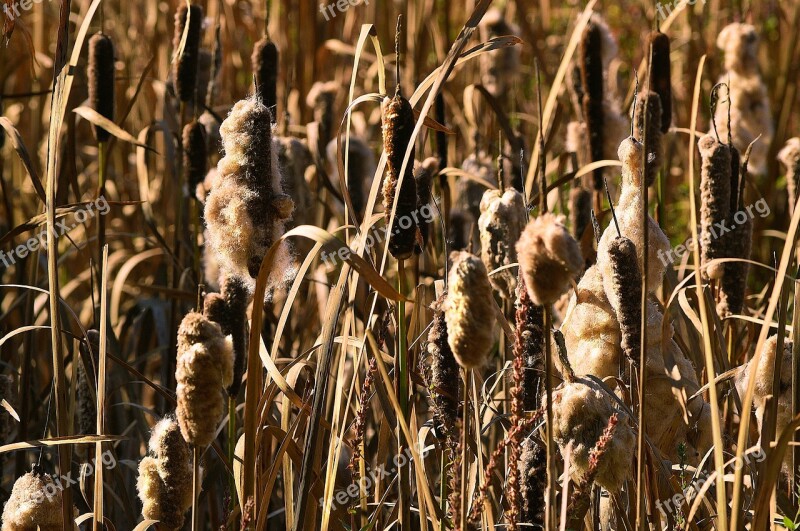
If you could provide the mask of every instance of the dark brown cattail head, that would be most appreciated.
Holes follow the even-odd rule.
[[[733,213],[739,209],[739,205],[740,199],[739,194],[741,170],[741,156],[739,150],[731,144],[729,144],[731,151],[731,173],[730,177],[731,181],[730,190],[730,212]]]
[[[570,189],[569,201],[570,209],[570,224],[573,237],[579,242],[581,242],[585,231],[592,224],[591,220],[592,194],[587,190],[578,184]]]
[[[428,385],[432,397],[437,428],[443,433],[451,447],[457,445],[457,426],[460,382],[458,365],[448,343],[448,334],[444,311],[442,307],[444,303],[444,294],[431,306],[434,311],[433,320],[429,331],[426,349],[428,356],[420,359],[423,371],[428,377]]]
[[[175,15],[173,46],[176,51],[180,51],[180,47],[186,27],[188,14],[189,24],[184,47],[181,54],[176,59],[173,65],[173,80],[179,100],[183,102],[189,102],[194,98],[196,85],[203,13],[202,7],[194,3],[187,9],[186,4],[181,4]]]
[[[240,278],[228,276],[222,282],[222,293],[225,299],[229,316],[227,320],[227,328],[224,333],[231,334],[234,354],[233,379],[231,384],[227,389],[229,396],[233,397],[237,396],[241,386],[247,351],[247,309],[251,295],[244,282]]]
[[[515,357],[522,360],[524,373],[519,384],[521,393],[519,398],[525,411],[532,411],[539,408],[542,385],[542,377],[545,371],[544,362],[544,345],[543,323],[544,311],[543,307],[534,304],[525,288],[523,282],[519,282],[518,292],[519,296],[516,306],[516,324],[513,350]]]
[[[669,37],[659,31],[652,31],[648,37],[648,54],[651,46],[652,48],[652,62],[650,66],[651,85],[651,89],[659,95],[661,106],[661,118],[659,127],[662,133],[667,133],[671,123],[671,74],[670,51],[670,42]]]
[[[390,232],[389,252],[398,260],[404,260],[412,255],[416,238],[417,227],[412,215],[416,207],[417,201],[416,182],[413,174],[414,146],[412,145],[411,152],[402,182],[400,173],[406,151],[410,143],[415,124],[414,113],[409,101],[402,96],[398,90],[393,98],[384,100],[383,121],[383,143],[387,158],[387,171],[383,187],[383,205],[387,224],[389,223],[397,195],[397,203]]]
[[[465,250],[469,245],[470,236],[474,222],[473,218],[468,213],[456,210],[451,213],[449,222],[447,228],[448,249],[453,250]]]
[[[546,447],[544,443],[538,439],[532,437],[522,442],[522,451],[520,465],[522,508],[520,518],[520,523],[527,524],[536,528],[544,528],[544,523],[546,502],[545,497],[545,490],[547,486],[547,470]]]
[[[604,96],[603,49],[604,39],[601,25],[590,20],[585,29],[580,43],[579,60],[583,90],[583,99],[582,104],[584,117],[587,127],[592,161],[603,160],[604,132],[604,113],[603,102]],[[593,186],[595,190],[603,190],[602,168],[594,171]]]
[[[193,120],[184,127],[182,137],[183,159],[183,166],[190,192],[194,193],[200,183],[204,181],[207,173],[207,147],[205,135],[205,128],[196,119]]]
[[[433,221],[432,210],[430,206],[432,185],[434,176],[438,173],[439,167],[439,162],[437,157],[429,157],[422,162],[415,172],[416,189],[417,199],[416,210],[417,214],[419,235],[415,244],[415,254],[422,254],[428,241],[431,226]]]
[[[313,116],[317,126],[317,149],[320,157],[324,156],[326,147],[334,136],[334,112],[337,93],[339,92],[339,85],[335,82],[321,82],[319,81],[314,83],[307,96],[306,101],[307,105],[313,109]]]
[[[209,91],[214,73],[213,70],[213,59],[212,52],[205,48],[200,48],[198,52],[198,69],[196,85],[196,97],[195,99],[198,109],[202,109],[207,103]]]
[[[619,237],[612,241],[608,247],[609,261],[611,267],[613,292],[609,297],[612,306],[616,312],[621,331],[621,346],[623,353],[633,365],[638,367],[640,358],[641,320],[641,275],[638,263],[636,246],[629,238]]]
[[[83,435],[96,433],[97,429],[96,404],[96,379],[99,357],[99,332],[93,328],[87,331],[88,342],[84,339],[80,345],[80,358],[78,362],[76,391],[78,424],[79,433]]]
[[[655,181],[663,162],[663,150],[661,124],[662,107],[659,94],[653,91],[645,91],[639,95],[636,102],[634,122],[635,126],[635,138],[646,146],[648,159],[646,181],[647,186],[651,186]],[[645,108],[647,113],[645,121]]]
[[[723,264],[716,264],[710,267],[706,267],[707,263],[715,259],[729,256],[726,247],[728,238],[722,238],[718,232],[720,224],[727,224],[730,212],[731,178],[731,151],[728,145],[718,142],[712,134],[707,134],[700,139],[698,145],[702,161],[700,191],[701,189],[700,230],[701,260],[704,278],[718,279],[722,277],[724,269]]]
[[[273,121],[276,115],[275,111],[277,100],[277,83],[279,63],[279,55],[277,47],[274,42],[270,40],[268,36],[265,35],[255,44],[251,58],[256,96],[273,112]]]
[[[89,40],[89,56],[88,73],[89,99],[91,107],[101,115],[109,120],[114,121],[115,95],[115,69],[114,46],[110,37],[102,33],[97,33]],[[94,133],[98,142],[106,142],[111,134],[103,128],[93,125]]]

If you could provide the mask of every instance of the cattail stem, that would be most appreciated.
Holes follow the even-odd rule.
[[[199,469],[199,461],[200,449],[196,444],[193,448],[193,480],[192,526],[192,531],[197,531],[198,527],[198,521],[199,517],[198,510],[198,502],[200,486]]]
[[[555,487],[556,483],[555,456],[555,444],[553,438],[552,384],[550,377],[553,367],[551,340],[551,330],[552,320],[551,309],[549,305],[545,305],[543,322],[544,328],[545,360],[545,370],[544,381],[546,392],[546,443],[547,481],[545,523],[545,531],[555,531],[555,516],[553,512],[555,505]]]
[[[464,397],[462,420],[461,447],[460,466],[461,466],[460,477],[461,482],[460,487],[460,524],[457,531],[466,531],[468,522],[467,516],[468,512],[467,484],[468,472],[469,469],[467,459],[467,439],[469,435],[469,382],[471,375],[471,369],[465,369],[463,374],[464,382],[463,398]]]
[[[106,141],[98,141],[98,198],[105,196],[105,183],[106,177],[105,158],[106,152],[105,154]],[[105,216],[98,216],[98,247],[100,259],[98,263],[102,264],[102,259],[103,249],[105,245]]]
[[[446,443],[442,447],[442,451],[440,465],[440,508],[443,515],[447,514],[448,487],[448,457],[449,449]],[[447,527],[445,518],[441,518],[439,525],[439,531],[446,531]]]
[[[403,419],[408,420],[408,390],[409,386],[408,359],[405,316],[405,301],[399,300],[397,307],[398,339],[397,362],[398,386],[398,399]],[[410,524],[410,513],[409,500],[406,496],[410,490],[409,477],[409,465],[407,463],[399,467],[399,495],[398,502],[400,506],[399,516],[401,529],[406,529]],[[405,294],[405,260],[400,259],[398,263],[398,290],[401,294]],[[398,425],[397,435],[398,441],[398,456],[405,451],[405,444],[402,432]]]
[[[228,459],[232,469],[235,459],[236,433],[236,397],[228,397]],[[237,497],[235,483],[235,477],[232,473],[229,477],[229,492],[231,507],[229,507],[230,512],[233,512]]]

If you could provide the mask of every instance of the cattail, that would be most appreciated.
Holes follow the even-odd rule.
[[[184,127],[182,136],[183,158],[183,166],[189,188],[195,194],[198,185],[204,181],[207,173],[207,148],[204,127],[195,119],[190,122]]]
[[[189,24],[184,47],[182,53],[173,64],[173,79],[176,93],[181,102],[189,102],[194,98],[196,85],[203,13],[201,5],[193,4],[187,9],[186,4],[181,4],[175,15],[173,46],[175,50],[179,50],[183,35],[187,22],[187,12],[189,19]]]
[[[701,192],[700,229],[701,260],[704,276],[711,279],[718,279],[722,278],[724,270],[723,264],[715,264],[709,267],[706,266],[711,260],[728,257],[727,240],[716,232],[720,223],[725,224],[728,220],[730,212],[731,177],[731,152],[728,146],[717,141],[710,133],[701,138],[698,144],[702,160],[700,188]]]
[[[437,428],[446,436],[450,445],[454,446],[457,441],[456,425],[459,412],[459,370],[458,365],[448,342],[448,331],[443,306],[446,300],[444,293],[432,306],[434,313],[433,320],[428,335],[426,347],[427,358],[419,360],[424,367],[423,373],[428,376],[428,385],[432,397]]]
[[[416,184],[413,173],[414,146],[412,146],[408,164],[399,191],[398,187],[403,160],[415,126],[413,110],[409,102],[400,93],[399,86],[393,98],[384,100],[383,123],[383,143],[387,158],[387,172],[383,187],[383,204],[387,226],[395,203],[395,196],[398,195],[393,224],[390,229],[389,251],[396,260],[408,259],[412,254],[416,240],[416,222],[412,216],[416,208],[417,197]]]
[[[534,303],[541,306],[553,304],[570,286],[575,277],[582,271],[584,261],[577,243],[557,217],[549,213],[545,213],[529,222],[516,245],[520,268],[529,294]]]
[[[481,367],[486,363],[494,343],[494,334],[495,314],[492,290],[485,267],[479,258],[467,252],[462,251],[451,253],[450,260],[452,264],[448,276],[448,291],[444,306],[448,335],[448,343],[456,359],[461,366],[468,369]]]
[[[728,106],[718,105],[715,112],[715,119],[720,138],[726,139],[730,133],[733,144],[740,152],[744,152],[750,143],[760,135],[759,141],[753,146],[750,161],[750,166],[754,174],[763,175],[766,171],[767,157],[774,133],[774,125],[767,90],[759,72],[758,59],[758,48],[759,40],[756,28],[750,24],[734,23],[723,28],[717,38],[716,44],[724,53],[725,72],[721,75],[719,82],[728,84]]]
[[[221,392],[222,388],[231,385],[233,376],[233,363],[232,346],[222,333],[220,326],[197,312],[190,312],[184,318],[178,331],[178,355],[176,371],[177,393],[177,418],[185,440],[196,447],[205,448],[214,440],[216,427],[224,411],[224,404]]]
[[[113,122],[115,105],[115,63],[113,42],[109,36],[102,33],[95,33],[89,42],[88,82],[90,106],[101,115]],[[98,142],[106,142],[110,137],[110,133],[101,127],[93,125],[94,134]]]
[[[515,189],[509,189],[502,193],[497,190],[487,190],[481,201],[481,215],[478,222],[481,242],[481,258],[488,272],[517,262],[517,253],[515,245],[519,239],[527,221],[527,215],[523,195]],[[514,299],[518,277],[513,269],[505,269],[490,276],[490,282],[503,298]]]
[[[194,99],[198,108],[202,109],[207,103],[209,92],[209,88],[212,84],[212,77],[215,73],[213,70],[213,56],[211,51],[206,48],[200,48],[198,52],[198,61],[196,87],[195,92],[196,96]]]
[[[544,443],[535,438],[525,439],[522,445],[522,450],[519,468],[521,480],[521,492],[522,502],[520,522],[530,526],[543,528],[545,516],[545,491],[547,487],[547,478],[546,447]]]
[[[218,260],[225,270],[241,278],[256,277],[266,252],[284,232],[285,223],[290,217],[294,207],[292,199],[283,192],[277,158],[271,136],[271,116],[267,107],[253,97],[237,102],[220,128],[225,155],[218,163],[216,182],[206,200],[205,213],[210,246],[218,256]],[[282,244],[270,277],[270,287],[282,282],[292,273],[290,250],[286,244]]]
[[[591,19],[585,29],[581,40],[579,53],[582,85],[584,90],[582,105],[585,120],[587,127],[592,161],[603,160],[604,132],[604,111],[603,107],[604,93],[604,77],[602,56],[604,40],[601,27]],[[602,169],[598,169],[593,172],[593,185],[594,190],[602,190],[603,184],[603,174]]]
[[[789,205],[789,211],[793,213],[797,202],[798,191],[800,191],[800,138],[794,137],[788,140],[785,145],[778,154],[778,159],[786,168],[786,182]]]
[[[650,71],[652,90],[659,96],[661,112],[660,121],[659,125],[661,133],[667,133],[670,127],[672,114],[671,101],[671,73],[670,50],[670,42],[669,37],[657,30],[651,32],[648,37],[648,52],[652,48]]]
[[[274,124],[275,111],[277,100],[277,84],[279,61],[279,54],[276,44],[267,37],[269,36],[265,35],[255,44],[251,58],[256,96],[260,99],[261,102],[273,112],[273,122]]]
[[[519,297],[516,306],[516,325],[513,350],[515,359],[521,359],[524,372],[520,382],[518,382],[521,392],[520,401],[525,411],[532,411],[538,409],[540,405],[540,383],[544,374],[544,341],[543,326],[544,308],[534,304],[531,300],[527,289],[522,285],[518,291]]]
[[[592,196],[590,192],[579,185],[571,187],[569,196],[570,214],[570,224],[573,237],[580,242],[583,238],[584,232],[591,224],[591,216]]]
[[[609,397],[595,383],[585,380],[580,380],[572,383],[568,383],[553,392],[553,436],[565,457],[568,443],[572,443],[571,466],[570,474],[576,480],[586,476],[591,467],[596,469],[596,482],[611,492],[617,492],[630,475],[632,468],[632,458],[635,454],[636,435],[630,426],[627,415],[617,411]],[[594,464],[590,459],[592,450],[601,438],[610,419],[615,413],[621,417],[610,441],[605,442],[605,459]]]
[[[456,209],[470,214],[476,220],[481,216],[480,203],[487,188],[483,184],[464,177],[459,177],[456,181],[455,191],[456,201]],[[477,153],[472,153],[464,160],[461,167],[463,171],[484,181],[496,187],[498,183],[495,165],[489,156],[482,151]]]
[[[376,169],[375,155],[366,142],[360,138],[351,135],[348,151],[348,156],[345,162],[347,166],[347,174],[346,185],[357,219],[362,220],[367,203],[369,186],[374,176]],[[339,182],[337,156],[337,142],[335,138],[327,145],[327,156],[328,166],[334,169],[333,176],[334,182]],[[346,141],[342,138],[342,147],[346,146]]]
[[[432,185],[434,176],[438,173],[439,167],[439,162],[437,157],[428,157],[419,166],[415,171],[414,176],[416,183],[416,192],[417,196],[416,211],[418,215],[418,228],[419,236],[415,245],[414,253],[418,255],[423,253],[428,241],[431,227],[433,222],[432,210],[430,207]]]
[[[450,220],[447,227],[448,233],[447,237],[449,249],[457,251],[465,250],[469,247],[471,230],[474,220],[468,213],[456,210],[451,213]]]
[[[278,162],[282,177],[282,188],[293,200],[295,208],[291,225],[304,225],[310,219],[312,206],[314,201],[308,183],[305,178],[306,171],[313,163],[312,155],[304,141],[295,137],[287,137],[282,136],[274,138],[273,144],[278,154]]]
[[[233,380],[227,390],[229,397],[237,397],[240,388],[243,372],[247,346],[246,323],[246,313],[250,298],[250,294],[245,284],[241,279],[230,276],[222,278],[221,293],[211,293],[204,300],[204,315],[210,320],[220,325],[223,335],[231,337],[234,357],[233,366]]]
[[[62,510],[62,485],[54,480],[50,475],[43,472],[35,465],[34,470],[23,475],[16,480],[9,498],[4,507],[2,515],[2,531],[60,531],[64,529]]]
[[[645,91],[637,98],[634,121],[635,125],[635,136],[647,149],[647,168],[646,183],[650,187],[655,181],[663,163],[663,150],[661,124],[662,107],[659,94],[653,91]],[[645,122],[645,108],[646,110],[646,125]]]
[[[78,426],[79,434],[95,434],[97,430],[97,419],[95,395],[97,370],[99,361],[99,331],[90,328],[87,332],[88,342],[84,340],[80,345],[81,360],[78,360],[76,392],[77,404]]]
[[[608,248],[609,260],[611,266],[612,278],[606,280],[607,285],[611,284],[606,289],[610,303],[616,312],[621,332],[621,343],[622,353],[638,368],[640,358],[641,338],[641,275],[637,259],[636,247],[630,239],[623,237],[619,237],[611,242]]]
[[[748,274],[750,265],[746,262],[735,261],[737,262],[726,262],[722,264],[724,272],[720,284],[720,293],[717,308],[718,314],[723,317],[735,314],[740,314],[744,308],[745,294]],[[750,259],[753,228],[753,220],[747,215],[745,221],[740,224],[729,217],[729,225],[735,228],[734,232],[724,235],[728,257],[746,260]]]
[[[332,82],[315,82],[309,92],[306,99],[307,105],[313,109],[313,115],[316,126],[316,152],[320,158],[324,155],[326,147],[334,136],[334,110],[336,98],[339,88],[339,84]]]
[[[153,427],[149,444],[149,454],[143,458],[139,465],[139,474],[137,482],[138,495],[143,505],[142,515],[147,519],[157,520],[167,529],[176,531],[182,529],[186,511],[192,504],[192,482],[193,474],[190,449],[183,438],[180,428],[173,417],[165,417]]]
[[[480,58],[481,82],[490,94],[499,99],[505,98],[509,89],[513,86],[516,75],[519,71],[520,51],[519,46],[506,46],[487,54],[483,54]],[[499,9],[489,9],[481,20],[480,24],[481,40],[486,41],[499,36],[518,35],[520,29],[506,20]]]

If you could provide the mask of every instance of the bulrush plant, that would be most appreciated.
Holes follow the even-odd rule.
[[[277,85],[279,62],[279,54],[277,46],[269,37],[266,32],[263,37],[254,45],[251,60],[255,90],[255,94],[260,100],[273,114],[273,122],[275,121],[277,98]]]
[[[489,190],[485,192],[480,204],[481,210],[481,215],[478,221],[481,244],[481,259],[489,272],[512,265],[517,262],[517,255],[516,244],[527,222],[527,213],[522,194],[514,189],[509,189],[504,192],[497,190]],[[514,299],[517,285],[517,273],[512,269],[505,268],[488,277],[493,286],[504,299]]]
[[[648,91],[638,95],[636,102],[634,121],[636,138],[647,147],[647,154],[648,160],[646,180],[647,187],[655,182],[663,163],[664,158],[661,126],[662,120],[662,108],[660,95],[654,91]]]
[[[416,184],[416,206],[418,235],[414,251],[418,255],[423,254],[430,237],[433,222],[430,216],[424,216],[423,213],[430,212],[430,203],[432,199],[431,192],[434,178],[438,172],[439,168],[439,160],[435,157],[428,157],[418,165],[414,173],[414,177]]]
[[[203,10],[201,6],[196,4],[187,5],[182,3],[178,8],[175,15],[173,45],[174,50],[181,52],[173,64],[173,81],[176,94],[180,102],[184,104],[193,100],[196,90],[198,62],[203,16]]]
[[[347,190],[350,196],[356,218],[360,220],[363,218],[369,194],[368,187],[375,173],[376,167],[375,154],[369,146],[361,137],[351,136],[349,142],[347,165]],[[337,144],[335,139],[328,144],[327,151],[327,162],[329,167],[334,169],[332,175],[335,181],[338,182],[338,169],[336,160]],[[342,145],[346,143],[343,138]]]
[[[702,273],[704,277],[717,280],[722,278],[724,270],[723,264],[717,263],[709,265],[712,260],[727,257],[727,239],[717,235],[717,227],[727,222],[730,214],[731,174],[731,148],[727,145],[718,141],[712,134],[708,134],[699,139],[698,146],[702,160],[700,189],[701,193],[700,228],[700,241],[702,261]]]
[[[459,408],[459,374],[458,365],[450,346],[446,319],[443,307],[446,300],[446,293],[436,300],[432,306],[434,313],[426,344],[426,355],[420,359],[422,371],[427,377],[432,400],[437,427],[445,436],[450,446],[454,448],[458,441],[456,432]]]
[[[42,471],[37,465],[33,470],[19,477],[15,482],[9,498],[3,509],[2,518],[2,531],[62,531],[65,527],[61,509],[63,488],[60,483],[56,483],[52,476]]]
[[[646,49],[651,50],[651,60],[649,72],[651,79],[651,90],[658,94],[661,111],[659,120],[655,124],[664,135],[669,131],[672,120],[672,96],[671,75],[670,40],[668,36],[658,30],[650,32],[647,41],[648,45]]]

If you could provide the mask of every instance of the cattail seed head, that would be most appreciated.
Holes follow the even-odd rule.
[[[415,125],[413,110],[409,102],[398,92],[395,96],[384,100],[383,123],[383,143],[387,158],[387,172],[383,187],[383,204],[387,225],[389,222],[397,195],[397,202],[393,223],[390,229],[389,251],[396,260],[408,259],[412,254],[416,240],[417,227],[412,215],[416,208],[417,198],[416,183],[413,173],[414,147],[412,146],[410,157],[401,184],[400,182],[402,165]]]
[[[515,358],[522,358],[523,372],[521,382],[515,382],[521,389],[521,400],[524,410],[533,411],[539,409],[543,375],[545,371],[544,361],[545,356],[543,326],[544,308],[534,304],[530,298],[528,291],[523,285],[518,288],[519,297],[516,306],[516,323],[513,349]]]
[[[517,254],[522,275],[529,294],[534,303],[541,306],[553,304],[565,292],[569,289],[571,283],[582,270],[584,261],[577,243],[558,218],[550,213],[546,213],[528,222],[516,246]]]
[[[187,9],[186,4],[181,4],[175,15],[173,46],[175,50],[179,49],[187,22],[187,13],[189,20],[189,26],[183,52],[173,64],[173,79],[176,93],[180,101],[189,102],[194,98],[197,81],[198,62],[203,14],[201,5],[193,4]]]
[[[215,72],[212,71],[213,63],[213,56],[211,51],[206,48],[201,47],[198,51],[198,61],[196,87],[196,97],[194,99],[198,108],[201,109],[207,104],[210,86],[212,89],[212,76]]]
[[[220,326],[199,313],[191,312],[184,317],[178,332],[178,355],[176,371],[177,393],[177,416],[181,431],[186,441],[195,446],[205,448],[213,441],[217,425],[224,411],[225,406],[221,392],[223,387],[231,386],[233,375],[233,359],[231,342],[223,335]]]
[[[720,284],[720,295],[716,310],[721,317],[742,313],[744,307],[747,278],[750,265],[746,262],[724,262],[723,267],[723,275]],[[729,218],[729,225],[735,226],[735,231],[722,236],[726,239],[726,250],[729,258],[750,259],[753,228],[753,220],[748,216],[744,223],[736,225],[734,220]]]
[[[445,317],[448,334],[448,343],[456,359],[461,366],[468,369],[481,367],[486,363],[494,343],[494,333],[495,315],[492,290],[485,267],[479,258],[467,252],[461,251],[451,253],[450,260],[452,264],[448,276],[448,290],[444,305]]]
[[[661,133],[667,133],[670,127],[672,114],[671,103],[671,74],[670,51],[670,40],[666,35],[657,30],[651,32],[648,37],[648,51],[652,46],[652,61],[650,67],[650,71],[652,90],[658,94],[661,108],[660,125],[659,125]]]
[[[520,50],[518,46],[507,46],[487,54],[483,54],[480,58],[481,82],[488,92],[497,98],[505,97],[519,70]],[[519,28],[507,21],[500,10],[492,8],[488,11],[481,20],[479,28],[482,40],[487,41],[492,38],[519,34]]]
[[[481,214],[478,223],[481,242],[481,258],[488,272],[502,267],[517,263],[517,256],[516,245],[527,222],[527,215],[523,195],[515,189],[509,189],[502,193],[498,190],[486,190],[480,204]],[[512,269],[506,269],[491,276],[490,281],[503,298],[514,300],[517,283],[517,273]]]
[[[603,107],[604,95],[604,67],[602,58],[604,41],[602,27],[591,19],[585,29],[580,42],[579,56],[583,94],[582,106],[588,133],[592,161],[603,160],[604,132],[604,111]],[[602,169],[596,169],[594,173],[594,190],[601,190],[603,185]]]
[[[254,97],[237,102],[220,128],[225,156],[218,162],[216,182],[206,200],[204,213],[209,235],[209,245],[217,253],[219,262],[225,270],[241,278],[255,278],[268,249],[283,235],[286,221],[290,218],[294,207],[292,199],[283,192],[276,151],[272,143],[270,110]],[[286,244],[281,244],[268,285],[272,288],[293,274],[291,251]]]
[[[797,204],[798,192],[800,189],[800,138],[794,137],[788,140],[785,145],[778,153],[778,159],[786,168],[786,178],[787,190],[790,212],[793,212]]]
[[[348,151],[348,156],[345,162],[347,169],[346,185],[357,219],[362,220],[367,203],[369,186],[374,176],[376,169],[375,155],[366,142],[359,137],[351,136]],[[327,158],[328,166],[333,169],[332,178],[334,182],[339,182],[337,155],[337,142],[335,138],[327,145]],[[342,146],[347,147],[346,142],[342,138]]]
[[[279,62],[279,54],[276,44],[267,37],[269,36],[265,35],[255,44],[251,58],[255,88],[255,92],[260,101],[272,111],[274,120],[277,99],[277,83]]]
[[[425,360],[419,360],[427,368],[423,372],[429,375],[429,385],[434,404],[435,419],[439,424],[442,431],[453,445],[457,440],[456,426],[459,409],[459,372],[458,365],[448,342],[448,331],[443,307],[446,295],[442,295],[432,306],[434,313],[433,320],[428,335],[426,349],[428,356]]]
[[[592,193],[580,186],[577,186],[570,189],[569,199],[570,211],[570,224],[573,237],[580,242],[586,229],[591,226]]]
[[[722,278],[724,270],[723,264],[715,264],[710,267],[704,265],[714,259],[727,257],[726,238],[722,238],[716,234],[717,223],[727,223],[730,211],[731,177],[731,150],[727,145],[717,141],[713,135],[707,134],[701,138],[698,144],[702,161],[700,191],[701,189],[700,229],[701,261],[705,278],[714,279]]]
[[[313,109],[313,116],[317,126],[317,152],[323,157],[325,148],[334,136],[334,114],[336,98],[339,91],[339,85],[335,82],[318,82],[313,84],[307,96],[306,101],[307,105]]]
[[[143,458],[139,465],[139,473],[137,483],[138,494],[143,506],[142,514],[147,519],[159,520],[167,530],[180,530],[183,526],[185,513],[192,503],[192,477],[191,452],[174,417],[165,417],[154,426],[149,441],[149,454]]]
[[[469,246],[471,230],[474,220],[471,215],[465,212],[455,210],[451,212],[450,219],[447,228],[447,232],[448,248],[455,251],[464,250]]]
[[[114,121],[115,98],[115,62],[113,42],[109,36],[102,33],[96,33],[89,40],[88,85],[89,91],[89,100],[92,108],[105,118]],[[101,127],[93,125],[94,134],[98,142],[106,142],[110,137],[110,133]]]
[[[636,102],[634,122],[635,126],[635,136],[647,149],[647,166],[646,183],[649,187],[654,183],[663,163],[663,150],[661,126],[662,109],[660,97],[655,91],[645,91],[639,95]],[[645,111],[647,123],[645,125]]]
[[[424,216],[425,211],[430,213],[431,192],[434,176],[439,172],[439,161],[437,157],[428,157],[419,166],[415,171],[414,175],[416,183],[416,192],[417,196],[416,211],[418,215],[418,226],[419,236],[415,245],[415,254],[419,255],[423,253],[428,241],[430,231],[433,221],[432,216]]]
[[[195,193],[198,185],[204,181],[207,173],[207,147],[205,135],[205,128],[195,119],[190,122],[184,127],[182,136],[183,158],[183,167],[185,172],[189,190]]]
[[[2,515],[2,531],[59,531],[63,530],[62,501],[62,487],[48,474],[42,472],[36,468],[32,471],[20,476],[15,482],[9,498],[4,507]]]
[[[294,226],[305,224],[311,219],[311,212],[314,200],[306,178],[306,172],[313,163],[313,157],[305,142],[298,138],[281,136],[274,139],[274,144],[278,154],[278,162],[281,169],[283,190],[292,198],[295,206],[292,222]]]
[[[241,279],[231,276],[225,276],[221,283],[221,293],[213,293],[207,296],[204,302],[204,315],[210,320],[220,325],[223,334],[231,337],[234,358],[233,365],[233,377],[231,385],[227,389],[228,395],[235,398],[238,394],[243,375],[247,344],[246,326],[247,318],[246,314],[251,295],[245,283]]]
[[[611,267],[612,277],[604,280],[609,301],[616,312],[621,332],[621,344],[622,352],[635,366],[639,366],[641,341],[641,278],[635,245],[629,238],[621,237],[612,241],[608,247],[609,261]]]
[[[76,396],[77,400],[78,430],[80,434],[93,434],[97,432],[96,395],[96,378],[99,359],[99,331],[90,328],[87,332],[88,341],[82,341],[80,345],[81,360],[78,361],[77,370]],[[86,369],[84,363],[88,364],[89,373]]]
[[[522,444],[522,450],[519,470],[521,481],[522,510],[520,517],[520,523],[542,527],[544,526],[546,501],[545,500],[545,491],[547,487],[547,479],[546,446],[539,440],[531,438],[525,440]]]

